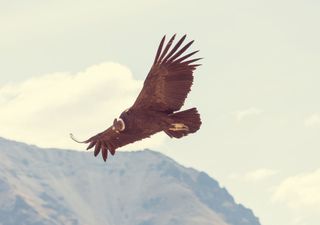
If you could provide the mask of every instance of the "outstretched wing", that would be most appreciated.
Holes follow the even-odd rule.
[[[189,92],[193,82],[193,72],[199,64],[192,64],[195,62],[201,59],[201,58],[190,59],[191,56],[199,51],[195,51],[188,54],[184,54],[186,50],[190,47],[193,41],[189,42],[183,48],[179,49],[186,37],[186,34],[180,39],[170,51],[169,50],[174,40],[175,34],[166,45],[164,49],[163,48],[165,40],[165,35],[162,39],[158,48],[154,62],[148,75],[144,83],[144,85],[141,91],[132,107],[132,108],[147,109],[158,111],[162,111],[170,113],[179,110],[182,106]]]
[[[111,125],[107,130],[106,130],[92,137],[85,141],[83,142],[89,144],[87,148],[87,150],[88,150],[94,147],[94,156],[96,156],[101,152],[103,160],[106,161],[108,156],[108,152],[110,152],[112,156],[113,155],[115,154],[115,150],[118,148],[142,139],[149,137],[149,135],[142,133],[139,132],[129,133],[125,131],[123,132],[119,132],[119,133],[113,130]]]

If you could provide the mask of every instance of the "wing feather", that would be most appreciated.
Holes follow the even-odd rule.
[[[104,141],[101,143],[103,143],[101,149],[102,157],[104,161],[106,161],[108,156],[108,152],[107,147]]]
[[[191,63],[195,62],[202,59],[203,58],[198,58],[194,59],[187,61],[182,62],[183,65],[187,65]]]
[[[170,52],[164,59],[163,61],[165,62],[166,61],[174,54],[181,45],[185,39],[186,37],[186,35],[184,35],[178,42]]]
[[[164,57],[167,53],[173,42],[175,38],[176,34],[174,34],[169,41],[161,55],[158,61],[157,62],[157,63],[161,62]]]
[[[176,60],[176,63],[179,63],[193,55],[197,53],[198,52],[200,51],[198,50],[193,52],[192,52],[184,56],[179,58],[179,59]]]
[[[181,49],[170,58],[169,57],[168,62],[172,62],[183,53],[191,46],[194,41],[192,41],[187,44]]]
[[[121,147],[145,138],[150,137],[147,134],[134,132],[135,133],[122,132],[118,133],[113,130],[112,131],[112,126],[106,130],[92,137],[85,141],[85,143],[89,144],[88,148],[86,149],[90,149],[94,147],[94,156],[96,157],[101,152],[103,160],[106,161],[108,157],[108,151],[113,155],[114,155],[117,148]]]
[[[94,156],[97,156],[99,154],[101,146],[101,142],[99,141],[98,141],[95,146],[94,152]]]
[[[164,36],[161,41],[159,46],[155,57],[154,64],[157,62],[159,57],[162,50],[163,45],[165,40],[165,36]]]
[[[173,35],[162,51],[165,41],[164,37],[161,41],[157,51],[155,61],[150,70],[145,81],[142,89],[132,107],[138,109],[147,109],[157,111],[161,111],[169,113],[179,110],[182,106],[189,92],[190,92],[193,81],[193,72],[199,64],[190,64],[201,59],[201,58],[192,59],[191,57],[199,51],[194,51],[185,55],[184,54],[194,42],[190,41],[179,50],[187,36],[185,34],[174,46],[169,52],[169,50],[173,43],[175,35]]]
[[[88,150],[95,146],[96,142],[97,141],[93,141],[91,142],[90,142],[89,146],[87,147],[87,151]]]

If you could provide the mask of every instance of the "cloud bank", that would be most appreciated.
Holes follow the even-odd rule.
[[[284,180],[276,189],[273,196],[273,201],[276,202],[283,203],[294,209],[301,210],[307,209],[311,211],[316,209],[320,214],[320,169],[318,169],[313,172],[298,175],[290,177]]]
[[[0,86],[0,122],[1,126],[0,135],[4,137],[38,145],[44,147],[51,147],[84,149],[85,146],[72,142],[69,137],[69,133],[72,132],[80,139],[85,139],[96,133],[104,130],[111,125],[114,118],[119,116],[121,112],[132,105],[142,86],[142,81],[134,79],[129,69],[122,65],[110,62],[107,62],[91,66],[81,72],[75,73],[56,73],[32,78],[20,83]],[[132,145],[125,149],[130,149],[150,148],[159,146],[164,139],[164,135],[156,135],[156,136],[143,142]]]

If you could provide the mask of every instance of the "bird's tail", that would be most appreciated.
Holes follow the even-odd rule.
[[[178,112],[170,115],[168,116],[170,117],[172,122],[171,123],[169,127],[165,130],[164,131],[167,135],[171,137],[180,138],[189,134],[190,133],[194,133],[199,129],[201,125],[201,121],[200,116],[196,108],[192,108],[187,110]]]

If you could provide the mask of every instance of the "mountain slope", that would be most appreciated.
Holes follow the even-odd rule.
[[[162,154],[147,150],[135,152],[119,152],[106,163],[96,159],[89,153],[64,150],[42,149],[21,143],[10,141],[0,138],[0,224],[6,225],[17,224],[34,225],[39,224],[62,224],[127,225],[201,225],[225,225],[229,224],[238,225],[256,225],[260,224],[258,220],[249,209],[235,203],[231,195],[214,180],[204,173],[181,166]]]

